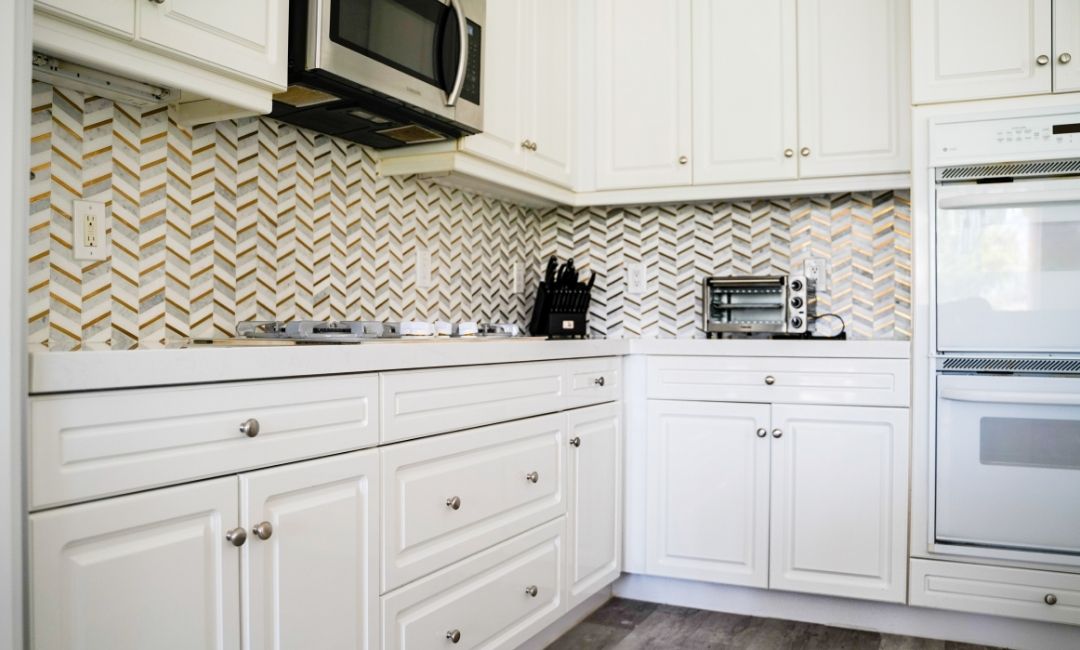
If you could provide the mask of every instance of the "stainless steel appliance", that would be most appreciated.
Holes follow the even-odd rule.
[[[703,327],[707,337],[724,333],[750,333],[801,334],[806,332],[814,293],[805,278],[777,275],[773,276],[747,276],[711,277],[703,279]]]
[[[935,552],[1080,565],[1080,299],[1080,138],[1080,111],[945,119],[930,126],[931,160],[934,168],[933,347],[935,409],[933,537]]]
[[[237,326],[237,339],[194,339],[193,343],[201,345],[278,344],[355,344],[369,342],[414,339],[480,339],[491,340],[521,337],[520,327],[512,323],[488,323],[464,322],[452,323],[445,321],[426,322],[422,321],[327,321],[300,320],[296,321],[242,321]]]
[[[275,97],[272,116],[280,120],[381,149],[445,140],[479,132],[484,124],[481,97],[481,61],[485,0],[290,0],[289,31],[289,88]]]

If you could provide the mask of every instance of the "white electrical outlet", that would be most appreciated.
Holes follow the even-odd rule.
[[[804,263],[804,274],[807,280],[813,282],[817,291],[825,292],[829,290],[828,281],[828,263],[825,258],[813,257],[808,259]]]
[[[518,294],[524,292],[524,271],[521,263],[515,262],[512,266],[512,294]]]
[[[646,289],[645,271],[643,265],[639,264],[629,264],[627,267],[627,295],[641,295],[645,293]]]
[[[432,258],[430,250],[425,248],[421,248],[416,250],[415,269],[415,284],[418,289],[427,289],[431,287],[432,283]]]
[[[106,260],[108,253],[107,211],[105,203],[88,201],[73,201],[74,247],[74,259],[79,260]]]

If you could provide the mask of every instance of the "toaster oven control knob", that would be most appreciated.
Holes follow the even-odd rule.
[[[796,279],[791,282],[791,289],[797,292],[803,290],[803,283],[800,279]]]
[[[803,324],[803,320],[800,316],[796,316],[791,319],[791,326],[794,328],[801,328]]]
[[[1044,598],[1044,602],[1048,605],[1053,606],[1059,601],[1056,595],[1052,593],[1047,593]]]
[[[803,299],[798,296],[792,298],[791,302],[792,308],[798,309],[803,306]]]

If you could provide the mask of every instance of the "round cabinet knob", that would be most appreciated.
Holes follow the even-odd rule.
[[[252,531],[259,539],[266,540],[270,538],[273,532],[273,528],[270,522],[264,521],[255,526]]]
[[[1044,54],[1045,55],[1039,55],[1036,59],[1036,63],[1041,66],[1047,65],[1050,60],[1048,56]]]
[[[166,1],[164,0],[150,0],[152,3],[157,4],[162,4]]]
[[[771,385],[775,384],[775,379],[773,376],[769,375],[764,378],[764,383],[771,386]]]
[[[461,500],[458,496],[454,496],[446,499],[446,506],[455,511],[460,509],[461,505]]]
[[[237,527],[227,532],[225,536],[227,541],[236,547],[241,547],[246,542],[247,536],[246,532],[243,528]]]
[[[256,437],[260,431],[260,425],[257,419],[251,418],[240,424],[239,431],[243,434],[249,437]]]
[[[530,141],[526,139],[522,141],[521,146],[524,149],[529,150],[531,145]]]
[[[456,644],[461,640],[461,632],[456,629],[447,632],[446,637],[451,643]]]
[[[790,158],[794,156],[794,150],[790,148],[784,150],[784,155],[786,158]]]
[[[772,431],[772,435],[773,437],[778,439],[782,437],[783,433],[780,429],[773,429]]]
[[[538,145],[536,142],[532,142],[531,145],[531,151],[535,152],[538,151]]]
[[[1058,58],[1059,63],[1064,64],[1068,64],[1071,60],[1071,53],[1061,53]]]
[[[580,447],[581,441],[580,437],[574,437],[569,440],[569,444],[575,448]]]
[[[534,471],[527,474],[525,478],[529,482],[534,484],[538,482],[539,476],[538,472]]]
[[[594,379],[594,384],[602,388],[605,384],[605,377],[601,376]]]
[[[689,161],[688,157],[686,156],[681,156],[678,160],[678,161],[680,165],[684,165],[688,163]]]
[[[1058,601],[1058,597],[1054,594],[1050,593],[1045,595],[1044,601],[1047,605],[1054,606]]]
[[[767,430],[764,428],[757,428],[756,433],[757,437],[761,438],[765,438],[768,434]]]
[[[809,156],[811,152],[811,151],[808,147],[805,147],[801,148],[800,153],[803,157]]]
[[[538,594],[538,587],[535,585],[531,585],[525,588],[525,593],[529,596],[535,598]]]

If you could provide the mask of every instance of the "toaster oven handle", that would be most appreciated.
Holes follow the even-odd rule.
[[[1080,406],[1080,394],[1072,393],[1038,392],[1034,391],[1028,392],[983,391],[958,389],[941,389],[940,396],[944,400],[986,403],[998,403],[1052,405]]]
[[[454,82],[447,96],[446,106],[455,106],[462,91],[465,79],[469,48],[468,41],[467,20],[460,0],[450,0],[450,4],[457,17],[459,36],[459,53],[457,70]]]

